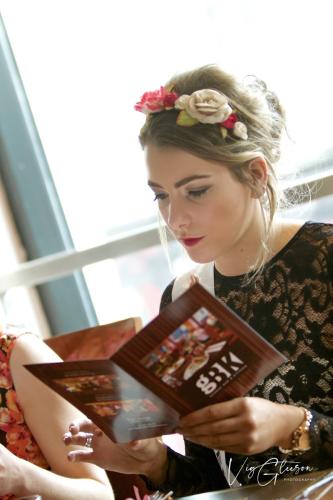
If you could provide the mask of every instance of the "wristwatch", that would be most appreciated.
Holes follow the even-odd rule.
[[[298,455],[306,452],[311,449],[310,442],[310,437],[309,433],[311,421],[312,419],[312,415],[310,411],[304,408],[302,408],[304,412],[304,418],[302,422],[298,427],[293,433],[291,443],[291,448],[289,449],[283,448],[279,446],[278,448],[281,453],[285,454],[289,454]]]

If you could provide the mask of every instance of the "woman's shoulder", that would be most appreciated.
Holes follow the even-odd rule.
[[[278,244],[282,249],[290,247],[293,243],[300,244],[307,244],[315,246],[324,244],[333,245],[333,223],[323,222],[288,220],[283,220],[279,222],[279,240]]]
[[[15,347],[13,351],[12,360],[14,364],[23,365],[21,364],[28,363],[53,362],[61,361],[61,358],[44,342],[42,338],[37,335],[30,332],[26,332],[26,335],[21,335],[16,339],[15,343]]]
[[[270,262],[268,269],[273,269],[272,265],[278,265],[283,261],[288,268],[292,268],[294,273],[297,271],[302,276],[311,269],[318,269],[319,262],[321,262],[320,266],[329,266],[329,270],[333,264],[333,224],[326,222],[317,222],[311,221],[291,223],[286,221],[283,227],[282,237],[280,241],[281,246],[277,250]]]
[[[199,264],[173,279],[163,292],[160,307],[160,311],[171,302],[175,300],[186,291],[189,287],[198,282],[205,288],[213,294],[214,294],[214,262],[210,262],[203,264]]]
[[[326,249],[329,253],[333,252],[333,223],[326,222],[306,221],[300,228],[296,233],[295,238],[295,242],[306,246],[309,248],[313,248],[314,251],[319,248],[322,250]]]
[[[187,290],[190,285],[194,275],[195,271],[191,270],[186,272],[183,274],[174,278],[167,286],[164,291],[161,298],[160,307],[160,311],[165,307],[176,299],[180,295]]]
[[[277,225],[278,229],[282,229],[282,231],[291,234],[303,233],[312,234],[333,234],[333,222],[327,222],[307,220],[283,218],[279,218],[277,221]]]
[[[305,235],[314,239],[318,239],[333,238],[333,222],[321,222],[308,220],[306,221],[287,221],[287,225],[290,227],[298,227],[300,234]]]
[[[2,353],[6,358],[8,362],[14,349],[16,346],[18,339],[28,334],[32,335],[32,333],[25,330],[18,329],[17,327],[10,326],[6,326],[1,328],[0,333],[0,350]]]
[[[25,380],[27,372],[23,365],[31,363],[54,362],[61,361],[61,358],[37,335],[32,332],[12,329],[6,329],[0,333],[0,349],[2,356],[6,361],[14,378],[20,376]]]
[[[310,236],[316,241],[321,240],[328,241],[326,242],[333,245],[333,223],[325,222],[315,222],[309,221],[304,224],[305,233]]]

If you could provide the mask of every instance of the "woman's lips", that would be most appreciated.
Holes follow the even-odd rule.
[[[200,241],[204,238],[203,237],[199,237],[197,238],[185,238],[181,239],[181,240],[184,245],[189,247],[192,246],[196,245]]]

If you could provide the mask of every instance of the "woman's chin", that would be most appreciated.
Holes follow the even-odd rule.
[[[186,249],[187,254],[190,259],[195,263],[200,264],[205,264],[213,261],[215,259],[210,255],[208,256],[203,254],[199,255],[201,254],[198,252],[196,252]]]

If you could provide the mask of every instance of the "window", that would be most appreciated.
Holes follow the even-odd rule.
[[[295,166],[302,167],[302,174],[320,175],[331,168],[333,151],[330,134],[332,110],[331,92],[333,76],[327,63],[332,40],[330,3],[323,0],[317,1],[269,2],[261,0],[231,2],[219,0],[171,0],[167,3],[154,0],[111,2],[107,0],[60,0],[56,2],[8,0],[0,0],[0,10],[8,35],[74,247],[79,251],[103,243],[128,231],[152,224],[156,221],[155,205],[145,183],[144,159],[137,140],[138,131],[143,122],[143,116],[133,111],[133,105],[144,91],[159,87],[174,73],[208,63],[216,63],[237,75],[255,74],[264,80],[280,97],[287,111],[291,141],[286,143],[286,154],[281,164],[281,176],[294,177]],[[160,249],[152,245],[137,250],[135,245],[121,256],[85,266],[83,272],[98,320],[102,322],[113,321],[116,315],[140,314],[147,320],[157,312],[160,293],[173,276]],[[176,247],[172,251],[176,260],[182,258]]]

